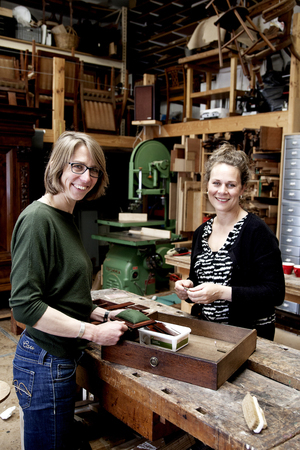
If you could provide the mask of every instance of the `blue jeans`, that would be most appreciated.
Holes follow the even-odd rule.
[[[23,332],[18,343],[13,363],[13,382],[24,417],[24,444],[25,450],[48,450],[73,449],[72,439],[76,388],[76,372],[77,362],[73,360],[54,357],[41,348],[29,337],[27,333]]]

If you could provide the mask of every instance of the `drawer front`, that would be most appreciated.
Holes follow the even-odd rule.
[[[296,169],[288,168],[290,169],[285,169],[284,176],[285,179],[299,179],[300,177],[300,169]]]
[[[292,148],[286,149],[286,151],[285,155],[286,159],[299,159],[300,157],[300,146],[297,148]]]
[[[300,216],[300,205],[298,206],[290,203],[288,204],[283,204],[282,207],[282,213],[283,215],[287,215]]]
[[[299,259],[300,253],[300,247],[296,247],[284,245],[281,245],[281,250],[282,254],[289,256],[291,256],[298,257]]]
[[[299,216],[283,215],[282,218],[282,223],[286,225],[297,226],[297,227],[300,226],[300,218]]]
[[[284,182],[284,189],[299,190],[300,188],[300,179],[286,179]]]
[[[300,159],[286,159],[285,162],[285,169],[299,169],[300,167]]]
[[[294,136],[286,137],[285,142],[285,144],[286,148],[290,148],[299,147],[300,149],[300,135],[296,135]]]
[[[292,190],[284,189],[283,196],[284,199],[289,200],[300,200],[300,190]]]
[[[288,255],[284,255],[282,252],[282,261],[285,262],[290,262],[296,265],[299,265],[300,263],[300,258],[295,256]]]
[[[299,316],[300,308],[300,304],[295,303],[290,301],[285,300],[282,304],[282,305],[276,307],[277,309],[289,312],[294,314],[298,314]]]
[[[300,227],[291,226],[287,225],[282,225],[282,230],[281,230],[283,235],[285,235],[290,236],[288,235],[296,236],[300,236]]]
[[[296,246],[300,247],[300,236],[287,235],[283,235],[282,233],[280,240],[281,246]]]

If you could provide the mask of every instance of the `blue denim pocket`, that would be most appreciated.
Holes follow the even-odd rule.
[[[61,363],[57,364],[57,369],[56,378],[54,375],[54,380],[57,381],[63,381],[67,380],[73,376],[76,371],[77,365],[74,361],[74,364],[66,363]]]
[[[13,382],[19,402],[20,406],[24,409],[30,407],[32,396],[33,387],[34,379],[35,372],[27,369],[22,368],[13,363],[13,368],[14,377]]]

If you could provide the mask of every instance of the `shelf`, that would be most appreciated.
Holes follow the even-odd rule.
[[[201,92],[196,92],[191,94],[190,97],[193,101],[198,100],[200,104],[201,103],[205,104],[209,101],[214,100],[225,99],[229,97],[230,93],[230,87],[223,87],[225,88],[213,89]],[[235,90],[236,95],[239,96],[244,96],[247,91],[241,90]]]
[[[75,56],[78,57],[83,61],[87,63],[97,65],[109,67],[113,67],[116,69],[122,69],[125,64],[121,61],[117,60],[108,58],[100,57],[80,52],[75,51]],[[0,36],[0,47],[8,48],[14,50],[16,49],[26,51],[24,50],[32,51],[32,42],[28,41],[24,41],[19,39]],[[66,50],[53,46],[49,46],[35,43],[37,51],[39,49],[48,50],[51,52],[55,52],[59,54],[66,55],[70,55],[71,51]]]

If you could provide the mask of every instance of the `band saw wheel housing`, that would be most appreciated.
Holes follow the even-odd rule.
[[[134,162],[133,160],[134,169],[138,169],[142,166],[142,181],[143,185],[147,188],[153,188],[153,180],[148,178],[149,174],[149,163],[156,161],[160,161],[165,160],[170,161],[170,153],[168,149],[161,143],[154,140],[150,140],[141,142],[135,149],[132,155]],[[169,165],[165,171],[166,177],[169,172]],[[138,179],[138,173],[136,173],[136,179]],[[164,174],[164,171],[161,172]]]

